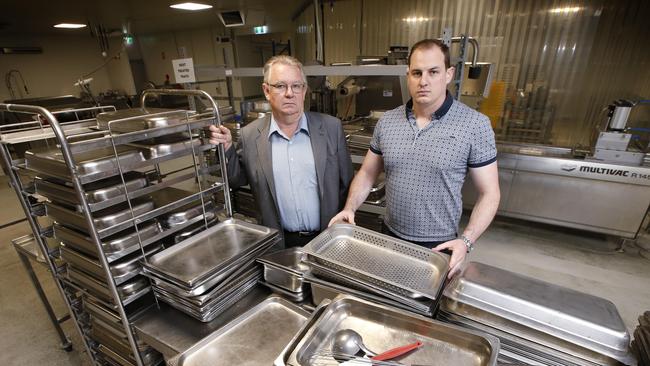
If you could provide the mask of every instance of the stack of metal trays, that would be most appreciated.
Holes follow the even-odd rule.
[[[174,156],[189,153],[193,150],[198,150],[203,144],[202,139],[197,136],[191,139],[186,135],[182,134],[178,135],[167,135],[150,139],[133,142],[128,144],[128,145],[136,148],[141,151],[143,151],[146,158],[149,159],[159,158],[167,156]]]
[[[448,256],[425,248],[354,225],[338,224],[328,228],[303,248],[313,276],[344,287],[376,295],[401,304],[415,312],[428,315],[434,310],[448,270]]]
[[[630,336],[614,304],[607,300],[480,263],[472,262],[445,288],[438,315],[439,319],[457,324],[467,328],[481,330],[499,337],[506,357],[523,363],[553,365],[635,365],[636,361],[629,351]]]
[[[305,255],[300,248],[294,247],[267,254],[258,258],[257,261],[263,265],[264,269],[264,280],[263,284],[270,288],[273,292],[280,294],[296,302],[301,302],[305,300],[309,293],[309,287],[304,280],[304,275],[309,271],[309,267],[301,261]]]
[[[132,253],[113,262],[109,263],[109,271],[117,286],[134,277],[142,272],[141,260],[163,249],[161,244],[153,244],[144,249],[144,254],[139,250]],[[86,273],[99,280],[106,281],[106,274],[99,260],[85,255],[64,245],[60,250],[62,260],[67,262],[69,266]]]
[[[360,131],[353,134],[349,135],[348,140],[348,147],[351,154],[365,156],[365,155],[370,147],[370,143],[372,139],[372,133],[368,133],[364,130],[365,131]]]
[[[314,315],[275,360],[274,366],[338,365],[340,361],[348,360],[351,365],[413,365],[417,364],[436,365],[496,365],[500,347],[498,338],[481,332],[469,330],[440,322],[399,309],[377,304],[351,296],[339,296],[324,307],[320,305]],[[400,346],[421,341],[421,347],[399,358],[399,362],[377,362],[354,355],[332,352],[336,332],[344,329],[351,330],[359,334],[364,345],[369,349],[378,353]]]
[[[271,296],[249,310],[199,342],[186,351],[168,361],[168,365],[173,366],[233,365],[246,366],[272,365],[275,358],[307,320],[310,314],[298,306],[277,296]]]
[[[118,161],[121,168],[142,162],[146,159],[143,152],[133,148],[122,146],[117,146],[117,160],[113,148],[104,148],[91,151],[73,154],[76,164],[75,168],[82,184],[88,183],[118,175],[120,172],[118,168]],[[25,160],[26,168],[37,172],[41,176],[57,178],[66,181],[71,182],[70,171],[64,160],[60,149],[56,147],[47,147],[34,149],[25,152]]]
[[[158,298],[176,308],[204,322],[210,321],[249,292],[254,287],[261,276],[261,270],[255,263],[255,258],[264,253],[279,241],[278,231],[234,219],[227,219],[151,257],[143,264],[145,273],[152,281],[154,290]]]
[[[98,345],[95,347],[99,353],[105,353],[110,358],[107,360],[111,365],[110,360],[116,361],[121,365],[135,365],[136,363],[119,315],[112,310],[107,308],[100,302],[89,296],[84,296],[83,301],[83,308],[89,316],[90,329],[89,333],[93,339]],[[142,342],[137,341],[138,350],[142,356],[145,365],[156,365],[163,356]],[[126,310],[129,321],[135,321],[144,309],[139,306],[132,309]],[[106,352],[101,352],[101,347]]]
[[[124,183],[120,177],[113,177],[84,185],[85,190],[84,195],[89,207],[92,212],[119,203],[126,202],[125,191],[132,192],[147,186],[148,182],[142,173],[131,172],[124,175]],[[62,181],[55,178],[47,178],[35,177],[35,189],[37,193],[45,197],[50,201],[54,203],[79,207],[80,203],[76,191],[70,182]]]

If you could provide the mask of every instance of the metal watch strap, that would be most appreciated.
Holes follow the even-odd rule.
[[[460,239],[462,240],[467,247],[467,253],[468,253],[472,251],[474,246],[473,245],[472,241],[465,236],[466,235],[461,235]]]

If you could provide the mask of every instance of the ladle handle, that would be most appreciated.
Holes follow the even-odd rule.
[[[412,351],[422,346],[424,344],[418,340],[417,342],[407,345],[394,348],[379,354],[370,358],[373,360],[378,361],[382,361],[389,360],[407,353]]]

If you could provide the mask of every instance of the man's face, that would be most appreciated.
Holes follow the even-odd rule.
[[[299,67],[281,64],[273,64],[269,73],[268,83],[263,83],[263,90],[265,95],[271,106],[273,112],[275,116],[293,116],[303,113],[305,96],[307,87],[304,82]]]
[[[412,53],[407,76],[407,80],[409,92],[414,102],[423,106],[429,106],[443,102],[446,95],[446,88],[453,78],[454,74],[454,67],[445,70],[444,55],[438,46],[427,49],[417,49]]]

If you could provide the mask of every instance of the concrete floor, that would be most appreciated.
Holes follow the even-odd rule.
[[[650,308],[650,261],[639,256],[638,251],[633,245],[626,245],[623,252],[616,252],[617,240],[608,237],[521,221],[498,218],[480,240],[470,256],[470,261],[477,261],[497,266],[608,299],[615,303],[628,329],[632,332],[637,323],[637,316]],[[64,330],[72,339],[75,348],[70,354],[60,349],[59,340],[36,293],[11,244],[12,239],[31,232],[25,222],[0,229],[0,365],[88,365],[89,361],[70,321],[64,323]],[[64,305],[45,266],[33,265],[58,315],[65,314]],[[4,183],[0,188],[0,198],[6,208],[0,211],[0,217],[6,221],[20,216],[13,193]]]

